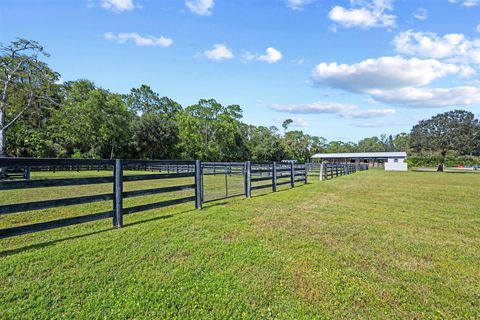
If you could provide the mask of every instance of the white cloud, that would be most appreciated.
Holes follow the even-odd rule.
[[[395,121],[394,121],[374,120],[372,121],[364,121],[357,123],[352,124],[353,126],[363,128],[376,128],[387,127],[398,126],[402,125],[402,126],[406,125],[410,125],[410,123],[406,123]]]
[[[271,64],[280,61],[282,58],[282,53],[276,49],[271,47],[270,47],[266,49],[266,53],[267,54],[258,56],[257,60],[266,62]]]
[[[292,59],[291,62],[295,65],[301,65],[303,64],[305,60],[302,58],[298,59]]]
[[[130,11],[134,9],[135,7],[132,0],[101,0],[100,6],[108,10],[111,10],[118,13],[125,11]]]
[[[234,58],[234,54],[233,53],[226,45],[222,44],[213,44],[213,49],[204,51],[203,55],[207,58],[209,59],[218,61],[230,59]]]
[[[377,109],[357,110],[353,111],[344,115],[344,117],[353,118],[372,118],[383,117],[395,114],[397,110],[390,108],[379,109],[381,108]]]
[[[385,12],[393,10],[393,0],[350,0],[351,8],[345,8],[341,6],[336,6],[331,9],[329,13],[329,18],[333,21],[345,27],[358,27],[366,29],[372,27],[395,27],[396,16]]]
[[[468,66],[445,63],[435,59],[420,59],[416,58],[406,59],[399,56],[394,57],[383,57],[376,59],[369,59],[353,65],[330,63],[322,63],[316,66],[312,73],[312,80],[315,85],[335,88],[357,93],[367,94],[376,101],[397,106],[420,108],[425,107],[463,106],[480,103],[480,87],[468,86],[448,88],[434,88],[424,87],[433,81],[453,74],[459,76],[469,76],[475,73],[474,69]],[[377,112],[383,113],[385,109],[378,109],[381,111],[373,111],[357,113],[355,108],[348,112],[342,112],[343,116],[360,117],[366,117],[375,116]]]
[[[257,56],[249,51],[244,51],[242,55],[242,57],[243,59],[248,61],[255,60],[256,57]]]
[[[293,118],[289,118],[293,121],[291,124],[291,126],[296,127],[308,127],[309,125],[309,124],[307,120],[301,117],[291,117]]]
[[[287,0],[287,3],[288,7],[294,10],[299,10],[303,9],[303,7],[316,1],[317,0]]]
[[[428,17],[428,11],[424,8],[419,8],[413,13],[413,17],[419,20],[426,20]]]
[[[208,16],[212,14],[212,9],[214,5],[214,0],[193,0],[189,1],[185,1],[185,5],[192,13],[203,16]]]
[[[480,4],[480,0],[464,0],[463,5],[463,6],[470,7],[478,6]]]
[[[266,49],[266,53],[264,55],[260,55],[254,54],[248,51],[244,52],[243,57],[246,60],[250,60],[248,61],[255,60],[262,61],[271,64],[275,63],[281,60],[283,57],[282,53],[276,49],[272,47],[270,47]]]
[[[476,32],[479,32],[480,34],[480,24],[478,24],[476,28]]]
[[[449,0],[450,3],[461,3],[463,6],[468,7],[474,7],[480,5],[480,0]]]
[[[332,63],[319,63],[312,72],[312,80],[314,85],[331,87],[353,92],[366,93],[378,89],[393,89],[411,86],[427,85],[434,80],[444,77],[450,74],[461,74],[466,73],[472,68],[466,70],[454,64],[443,63],[434,59],[425,59],[425,60],[414,58],[408,59],[398,56],[392,57],[383,57],[376,59],[368,59],[352,65]]]
[[[279,104],[275,104],[271,105],[271,108],[276,111],[297,114],[336,114],[344,118],[373,118],[382,117],[395,114],[396,113],[395,109],[390,108],[380,109],[380,108],[363,110],[356,106],[358,105],[332,102],[313,102],[315,103],[303,104],[287,104],[283,105]]]
[[[453,34],[446,34],[441,37],[434,33],[416,32],[412,30],[408,30],[398,34],[393,41],[396,51],[400,53],[424,57],[441,59],[450,58],[467,63],[471,62],[480,64],[480,39],[469,40],[464,34],[451,33]]]
[[[270,106],[274,111],[285,112],[299,114],[312,114],[335,113],[340,113],[349,112],[354,110],[358,108],[358,106],[352,104],[348,104],[332,102],[313,102],[315,103],[303,104],[274,104]]]
[[[161,36],[160,37],[148,36],[142,36],[135,32],[127,33],[120,33],[116,34],[109,32],[104,34],[104,39],[115,41],[119,43],[125,43],[130,40],[134,42],[138,46],[154,46],[169,47],[173,43],[172,39]]]
[[[373,93],[372,94],[373,98],[379,101],[391,104],[408,107],[457,107],[468,106],[480,103],[480,88],[471,86],[467,86],[465,87],[441,88],[417,88],[409,87],[388,91],[379,90]]]

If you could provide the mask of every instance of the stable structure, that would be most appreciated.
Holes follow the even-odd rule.
[[[371,167],[384,167],[386,171],[407,171],[408,167],[404,160],[407,158],[406,152],[364,152],[360,153],[322,153],[316,154],[311,157],[313,161],[318,162],[352,163],[360,164],[361,163],[367,163]]]

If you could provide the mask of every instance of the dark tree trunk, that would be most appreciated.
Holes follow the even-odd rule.
[[[6,157],[6,136],[4,127],[5,117],[3,111],[0,110],[0,158],[2,157]],[[1,168],[0,166],[0,179],[5,177],[6,173],[6,168]]]
[[[437,172],[444,172],[445,163],[446,155],[447,152],[446,151],[442,151],[441,154],[442,158],[441,162],[438,167],[437,170]]]
[[[0,157],[5,157],[6,155],[6,139],[5,130],[1,129],[0,130]]]

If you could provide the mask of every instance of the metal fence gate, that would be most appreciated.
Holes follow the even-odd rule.
[[[0,177],[0,191],[5,192],[3,199],[0,203],[0,239],[13,236],[111,218],[115,227],[123,227],[123,217],[135,213],[194,201],[196,209],[202,209],[202,203],[240,196],[249,198],[253,195],[290,188],[307,183],[309,170],[317,168],[307,164],[288,161],[282,162],[214,162],[163,160],[138,160],[46,159],[16,158],[0,158],[0,168],[4,168],[5,175]],[[368,169],[368,164],[355,165],[351,164],[328,163],[318,166],[321,181]],[[47,198],[35,196],[35,189],[57,187],[63,188]],[[25,213],[31,217],[26,224],[18,225],[17,219],[2,219],[7,214]],[[45,221],[42,213],[34,215],[30,212],[49,209],[54,220]],[[15,201],[15,197],[9,197],[7,193],[22,190],[24,202]],[[65,212],[56,208],[83,205],[78,209]],[[88,207],[89,203],[101,203],[98,208]],[[130,198],[140,197],[138,201],[132,202]],[[28,171],[28,175],[18,174]],[[80,171],[88,171],[86,175]],[[79,190],[80,187],[88,188]]]
[[[217,162],[202,162],[202,173],[201,177],[202,183],[201,182],[202,192],[202,202],[206,202],[229,198],[237,196],[245,195],[245,162],[231,162],[227,163]]]

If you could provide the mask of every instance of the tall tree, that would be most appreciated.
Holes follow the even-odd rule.
[[[326,151],[326,152],[331,153],[337,153],[356,152],[357,150],[357,146],[356,144],[352,142],[335,141],[331,141],[327,144]]]
[[[327,145],[326,139],[322,137],[314,136],[310,136],[310,155],[314,155],[313,154],[325,152]]]
[[[242,133],[248,153],[247,156],[249,160],[262,161],[277,161],[285,158],[285,151],[281,136],[279,134],[277,128],[273,126],[268,128],[263,126],[243,125],[242,128]]]
[[[395,147],[395,151],[403,151],[407,152],[409,150],[410,146],[410,134],[406,133],[403,132],[394,136],[393,141],[393,143]]]
[[[134,121],[134,139],[135,157],[155,159],[171,159],[177,156],[179,139],[178,115],[182,109],[181,105],[168,97],[162,97],[146,85],[142,85],[138,88],[132,88],[130,94],[124,96],[124,100],[129,110],[139,115]]]
[[[135,121],[134,128],[134,142],[137,153],[140,158],[155,159],[172,159],[177,156],[177,152],[179,140],[179,130],[177,124],[174,119],[165,114],[158,113],[158,112],[151,111],[143,114]]]
[[[392,135],[381,134],[380,137],[380,141],[383,146],[383,150],[381,151],[390,152],[391,152],[395,150],[395,148],[393,140],[394,140]]]
[[[286,130],[287,132],[289,126],[293,123],[293,120],[291,119],[285,119],[282,124],[283,130],[284,128],[284,133],[286,133]]]
[[[240,131],[242,112],[241,108],[237,105],[224,106],[213,99],[207,100],[202,99],[197,104],[187,107],[179,118],[181,145],[183,152],[183,156],[187,158],[197,158],[209,161],[231,161],[241,159],[245,157],[246,149]]]
[[[462,154],[471,154],[475,149],[477,145],[476,136],[479,124],[473,113],[462,110],[455,110],[436,115],[430,119],[421,121],[412,128],[411,135],[411,145],[416,151],[420,152],[426,150],[433,152],[438,152],[441,156],[441,162],[438,167],[438,171],[443,171],[445,159],[447,152],[452,151]]]
[[[64,83],[65,96],[64,107],[54,115],[55,141],[59,149],[59,155],[69,156],[73,154],[80,157],[95,158],[112,158],[124,155],[126,146],[132,141],[132,126],[134,114],[128,110],[120,95],[111,93],[106,90],[97,87],[91,82],[87,80],[72,81]]]
[[[385,145],[381,140],[381,139],[375,136],[374,137],[370,137],[366,138],[363,139],[358,142],[357,147],[359,152],[378,152],[387,151]]]
[[[167,97],[160,97],[160,95],[152,90],[148,85],[143,84],[138,88],[132,88],[130,94],[124,96],[124,100],[130,110],[134,111],[138,113],[143,113],[153,111],[160,113],[167,114],[174,114],[178,112],[182,109],[181,105],[173,100]]]
[[[39,60],[40,56],[48,57],[49,56],[41,45],[34,41],[23,39],[19,39],[6,46],[0,44],[0,84],[1,88],[0,95],[0,157],[6,156],[7,149],[6,142],[6,131],[24,115],[30,112],[35,108],[39,108],[47,102],[52,103],[51,93],[59,76],[56,72],[52,71],[45,63]]]
[[[313,154],[324,151],[326,146],[326,142],[325,138],[312,136],[305,134],[301,131],[297,130],[293,130],[286,133],[284,137],[284,143],[287,157],[290,159],[293,159],[305,162],[309,161],[309,160]]]

